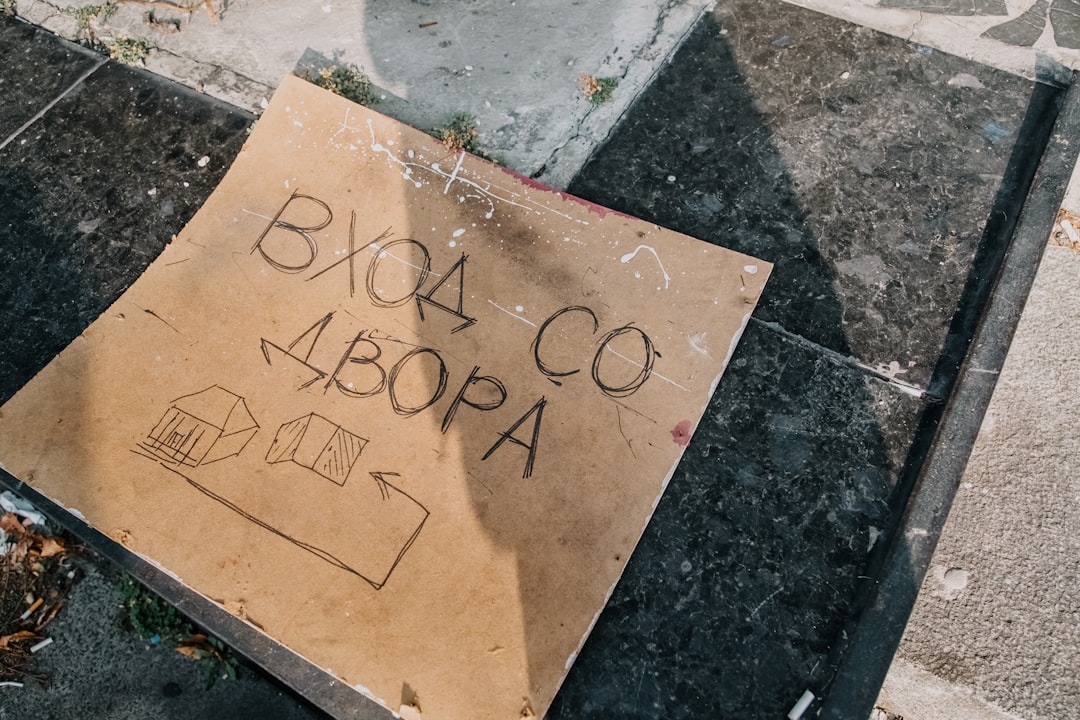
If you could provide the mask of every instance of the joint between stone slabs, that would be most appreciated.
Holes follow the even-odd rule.
[[[11,135],[0,143],[0,150],[2,150],[48,113],[52,108],[89,78],[95,72],[108,61],[104,58],[98,58],[92,67],[82,73],[76,80],[36,113],[21,126],[14,131]]]
[[[875,379],[880,381],[895,390],[909,396],[934,402],[939,402],[940,398],[928,392],[925,388],[898,380],[894,377],[884,373],[852,356],[841,353],[819,344],[788,330],[778,323],[761,320],[751,316],[750,321],[761,327],[824,357],[835,364],[856,370]]]

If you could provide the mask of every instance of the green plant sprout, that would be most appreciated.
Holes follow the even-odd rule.
[[[598,106],[610,101],[616,88],[618,87],[619,79],[615,77],[598,77],[588,74],[581,74],[579,80],[583,95],[594,105]]]
[[[135,66],[143,64],[151,49],[151,45],[147,41],[126,37],[115,38],[108,46],[110,57],[123,64]]]
[[[370,79],[363,71],[352,65],[339,66],[335,65],[323,68],[312,74],[309,70],[299,76],[316,85],[364,106],[369,106],[377,102],[376,98],[372,90]]]

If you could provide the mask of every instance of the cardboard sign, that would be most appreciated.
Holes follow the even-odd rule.
[[[405,703],[429,719],[516,718],[544,713],[627,562],[726,365],[770,271],[769,265],[541,187],[293,77],[285,80],[225,179],[187,227],[124,296],[1,410],[0,458],[9,471],[287,646],[396,711]]]

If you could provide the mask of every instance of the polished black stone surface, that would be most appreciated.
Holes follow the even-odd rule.
[[[923,387],[929,383],[985,227],[995,208],[995,202],[1032,99],[1041,100],[1029,81],[780,2],[724,2],[701,25],[570,188],[575,194],[688,234],[777,263],[756,316],[872,366],[890,367],[900,380]]]
[[[807,687],[819,692],[831,676],[830,650],[846,619],[868,551],[891,512],[887,501],[922,406],[918,400],[752,322],[625,573],[556,700],[549,718],[782,718]]]
[[[0,122],[0,143],[4,142],[19,128],[62,92],[72,86],[78,78],[101,62],[101,58],[72,44],[58,42],[54,36],[31,25],[0,16]]]
[[[550,718],[723,718],[730,720],[784,717],[806,689],[826,695],[862,598],[922,457],[940,393],[949,389],[990,280],[1011,227],[1003,218],[1016,215],[1057,105],[1056,92],[1015,77],[783,3],[734,0],[708,15],[570,187],[574,194],[691,235],[772,261],[777,265],[742,343],[621,581],[558,697]]]
[[[244,141],[252,117],[147,74],[110,63],[96,72],[0,152],[0,307],[6,341],[0,354],[0,403],[6,400],[106,309],[140,275],[213,190]]]

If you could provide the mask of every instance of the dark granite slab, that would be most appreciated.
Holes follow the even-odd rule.
[[[56,38],[47,32],[28,24],[0,15],[0,98],[0,144],[8,139],[15,131],[73,84],[78,78],[101,62],[102,58],[75,45],[58,42]]]
[[[807,687],[819,691],[833,671],[828,653],[847,619],[871,548],[890,516],[889,498],[922,409],[920,400],[751,322],[713,400],[629,565],[549,714],[549,718],[782,718]]]
[[[823,346],[896,372],[898,379],[926,388],[936,364],[989,218],[996,212],[1012,215],[1022,198],[1009,167],[1011,154],[1026,141],[1025,127],[1045,115],[1045,99],[1029,81],[784,3],[740,0],[721,3],[710,19],[706,18],[569,189],[577,195],[706,240],[763,257],[777,265],[757,314]],[[1023,152],[1037,159],[1038,147]]]
[[[133,282],[184,225],[213,190],[244,141],[251,116],[144,73],[110,63],[95,72],[0,153],[0,297],[0,315],[6,340],[0,352],[0,402],[5,401],[113,302]]]
[[[950,389],[1060,102],[1057,91],[782,2],[726,1],[700,25],[569,189],[575,194],[694,236],[768,259],[777,264],[755,316],[656,514],[552,710],[552,718],[635,717],[754,719],[784,717],[805,690],[826,694],[882,549],[897,521],[939,413],[925,398],[884,376],[943,395]]]

